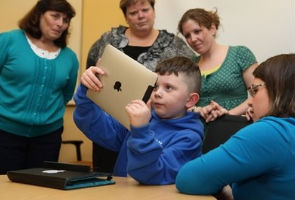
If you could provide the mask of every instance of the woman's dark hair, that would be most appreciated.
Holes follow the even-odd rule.
[[[295,54],[282,54],[270,58],[266,60],[266,61],[262,63],[254,70],[253,74],[255,78],[258,78],[264,81],[267,89],[270,100],[272,102],[272,106],[268,114],[269,115],[279,117],[295,117]]]
[[[55,11],[64,13],[68,17],[70,25],[70,22],[71,18],[75,16],[75,11],[73,7],[65,0],[39,0],[36,4],[19,22],[19,27],[25,31],[28,34],[33,37],[37,39],[41,38],[42,34],[40,27],[40,21],[41,15],[45,13],[47,11]],[[60,38],[56,39],[54,42],[55,45],[62,48],[66,46],[67,44],[67,39],[69,31],[68,30],[69,26],[62,34]]]
[[[178,24],[178,31],[182,34],[183,34],[183,30],[182,28],[183,24],[187,22],[188,20],[192,20],[199,24],[201,26],[203,26],[207,28],[207,29],[211,29],[212,24],[214,24],[216,28],[217,31],[218,29],[220,24],[220,20],[216,10],[215,12],[211,11],[207,11],[203,9],[199,8],[193,8],[195,9],[190,9],[184,13],[181,19]]]
[[[129,6],[134,4],[138,2],[145,2],[145,1],[149,3],[154,10],[154,8],[155,0],[121,0],[120,3],[120,7],[125,17],[126,15],[127,8],[129,7]]]

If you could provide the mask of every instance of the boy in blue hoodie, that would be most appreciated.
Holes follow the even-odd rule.
[[[201,122],[199,113],[192,112],[188,112],[187,109],[193,106],[198,102],[201,81],[199,67],[189,59],[184,57],[175,57],[159,63],[155,71],[158,75],[158,79],[150,99],[146,104],[140,100],[135,100],[126,105],[126,110],[130,120],[130,131],[109,115],[105,113],[102,109],[86,97],[87,88],[99,91],[102,89],[102,84],[99,80],[96,75],[103,75],[104,71],[98,67],[93,66],[87,69],[83,74],[81,78],[81,84],[77,92],[74,97],[76,104],[76,109],[74,113],[74,120],[78,128],[91,140],[110,150],[118,152],[118,157],[114,169],[114,176],[125,176],[129,175],[142,184],[173,184],[177,173],[181,166],[187,162],[201,155],[201,146],[203,138],[203,127]]]

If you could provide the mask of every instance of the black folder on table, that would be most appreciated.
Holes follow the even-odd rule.
[[[67,190],[81,188],[99,186],[113,184],[116,182],[112,180],[112,175],[108,174],[96,172],[91,172],[89,166],[80,165],[74,164],[58,163],[54,162],[45,162],[43,168],[34,168],[11,171],[7,171],[7,176],[11,181],[16,182],[35,185],[49,187],[59,189]]]

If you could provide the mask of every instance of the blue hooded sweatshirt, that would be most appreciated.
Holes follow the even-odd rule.
[[[203,138],[203,127],[198,113],[188,112],[183,117],[176,119],[162,119],[157,116],[155,112],[152,112],[152,116],[149,124],[138,128],[132,127],[130,131],[106,113],[98,106],[86,97],[87,88],[81,85],[74,97],[76,104],[76,109],[74,113],[74,120],[78,128],[90,139],[96,143],[108,149],[119,153],[114,169],[114,176],[125,176],[129,175],[142,184],[174,184],[176,175],[181,166],[187,162],[201,155],[201,146]]]

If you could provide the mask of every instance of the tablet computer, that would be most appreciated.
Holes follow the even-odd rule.
[[[100,66],[105,72],[105,76],[99,77],[103,85],[103,89],[98,92],[92,90],[88,90],[87,93],[88,98],[98,105],[106,112],[110,115],[117,120],[128,129],[130,129],[130,124],[128,116],[125,110],[125,106],[133,100],[138,99],[142,99],[145,103],[149,99],[152,92],[155,84],[157,80],[157,74],[151,71],[141,64],[114,47],[108,44],[105,48],[101,60]]]

